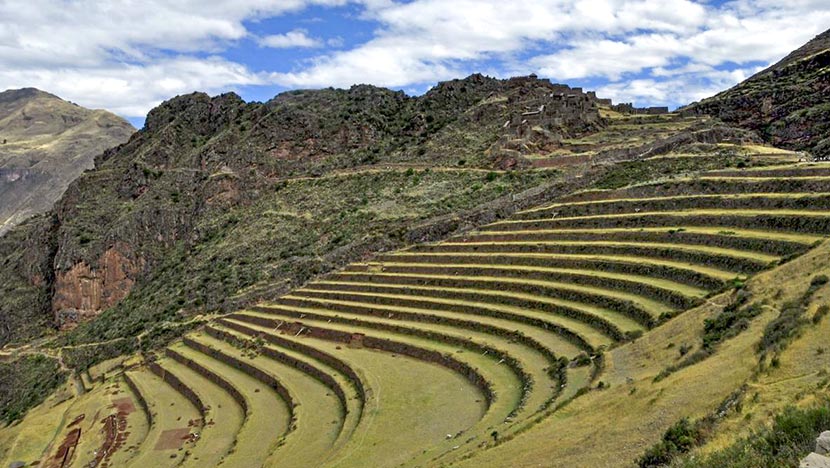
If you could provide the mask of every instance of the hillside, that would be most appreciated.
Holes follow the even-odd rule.
[[[830,83],[830,29],[818,36],[777,63],[730,89],[688,107],[690,111],[707,114],[718,118],[727,123],[755,131],[771,144],[789,149],[811,152],[815,157],[826,158],[830,157]]]
[[[89,110],[63,100],[53,95],[31,88],[0,92],[0,236],[17,224],[34,215],[46,212],[58,200],[70,183],[86,170],[93,168],[94,157],[108,148],[125,142],[134,131],[131,125],[124,120],[106,111]]]
[[[441,84],[418,98],[373,86],[286,92],[264,103],[247,103],[234,94],[177,96],[149,112],[144,129],[95,158],[95,167],[75,180],[50,212],[21,223],[0,240],[0,463],[10,466],[384,466],[724,466],[718,460],[743,458],[746,466],[786,466],[802,457],[826,419],[801,417],[826,406],[830,365],[826,348],[830,292],[827,234],[830,230],[830,169],[791,150],[768,145],[744,122],[727,123],[704,112],[619,113],[592,93],[529,76],[502,80],[474,75]],[[779,413],[799,419],[797,438],[790,425],[762,465],[746,447]],[[812,44],[776,70],[790,70],[822,47]]]
[[[33,220],[0,240],[0,279],[5,295],[0,304],[0,343],[40,336],[55,328],[68,329],[107,313],[62,339],[75,342],[132,337],[169,321],[178,322],[198,313],[222,311],[288,290],[314,276],[377,251],[391,249],[416,240],[436,239],[504,215],[530,202],[520,192],[553,184],[590,182],[590,177],[571,181],[560,173],[587,170],[586,161],[594,160],[597,174],[613,161],[663,153],[690,143],[708,145],[720,139],[752,142],[752,137],[702,118],[656,115],[636,138],[618,138],[617,127],[641,121],[643,117],[604,119],[594,95],[533,77],[499,80],[476,75],[441,84],[418,98],[371,86],[285,93],[265,103],[246,103],[234,94],[211,97],[198,93],[174,98],[150,112],[145,126],[125,144],[96,157],[96,169],[75,180],[50,215]],[[578,140],[590,134],[598,138],[589,150]],[[559,168],[533,172],[532,166]],[[727,158],[716,164],[732,164],[736,160]]]

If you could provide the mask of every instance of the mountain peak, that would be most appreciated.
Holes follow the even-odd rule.
[[[24,87],[26,88],[12,89],[0,92],[0,103],[9,103],[21,100],[33,99],[39,97],[47,97],[49,98],[60,99],[60,98],[50,93],[31,87]]]

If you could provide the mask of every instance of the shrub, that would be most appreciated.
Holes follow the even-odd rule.
[[[644,468],[660,467],[669,464],[673,459],[679,455],[687,452],[703,439],[700,429],[690,422],[688,418],[683,418],[677,422],[666,431],[661,441],[650,448],[646,452],[637,462],[639,467]]]
[[[8,424],[23,417],[28,409],[38,405],[59,386],[63,383],[67,374],[61,370],[57,360],[41,355],[23,356],[15,361],[0,364],[0,421]]]
[[[771,350],[780,351],[784,344],[797,334],[799,329],[808,322],[803,316],[804,310],[800,303],[790,303],[784,304],[778,317],[769,323],[766,328],[757,349],[762,352]]]
[[[822,319],[830,313],[830,306],[826,305],[820,306],[813,316],[812,322],[816,325],[820,323]]]
[[[748,306],[744,306],[748,300],[749,296],[745,294],[739,294],[738,299],[730,304],[716,317],[704,320],[703,348],[707,350],[712,350],[715,346],[724,341],[737,335],[748,327],[751,320],[762,312],[762,306],[757,303]]]
[[[702,458],[685,459],[677,466],[686,467],[735,467],[742,468],[761,467],[798,466],[799,460],[814,449],[815,439],[818,434],[830,427],[830,402],[825,401],[820,405],[805,409],[787,408],[776,416],[771,427],[761,429],[727,447]]]

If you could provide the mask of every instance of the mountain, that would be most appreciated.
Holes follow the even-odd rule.
[[[94,157],[105,149],[125,142],[134,131],[133,127],[121,118],[103,110],[89,110],[45,92],[32,88],[0,92],[0,236],[25,218],[48,211],[73,180],[86,170],[93,168]]]
[[[725,122],[755,131],[771,144],[791,149],[810,152],[819,158],[830,158],[830,29],[793,52],[777,63],[730,89],[686,108],[691,111],[712,115]]]
[[[504,215],[526,202],[519,193],[551,184],[586,184],[592,178],[558,179],[559,170],[568,172],[624,160],[653,156],[689,145],[708,145],[726,138],[736,142],[749,136],[724,127],[713,127],[706,118],[656,115],[651,125],[632,132],[629,124],[647,117],[605,119],[595,94],[531,76],[502,80],[476,75],[439,84],[420,98],[373,86],[286,92],[265,103],[247,103],[232,93],[214,97],[196,93],[171,99],[148,113],[145,126],[125,143],[95,157],[95,168],[74,181],[49,215],[34,219],[0,239],[0,285],[6,294],[0,304],[0,344],[35,337],[52,328],[70,329],[83,324],[64,339],[82,342],[129,337],[197,313],[223,311],[278,294],[349,261],[418,240],[436,239]],[[689,166],[735,163],[730,157],[717,159],[701,158]],[[518,170],[534,166],[553,168],[545,171]],[[608,184],[644,176],[629,174]],[[657,167],[643,173],[654,174],[664,169]]]
[[[530,76],[502,80],[474,75],[439,84],[419,98],[372,86],[286,92],[264,103],[246,102],[234,94],[176,96],[149,112],[144,129],[95,157],[94,167],[76,179],[50,211],[22,222],[0,239],[0,421],[13,424],[0,428],[0,457],[3,463],[134,466],[189,464],[211,467],[227,455],[227,466],[271,466],[287,460],[299,466],[447,465],[456,462],[543,465],[549,452],[582,449],[559,442],[575,426],[580,438],[600,447],[598,424],[609,405],[595,406],[589,434],[570,418],[551,431],[552,411],[606,395],[620,411],[656,403],[645,439],[632,430],[640,419],[627,413],[615,420],[626,425],[593,460],[632,460],[687,408],[670,387],[666,404],[648,386],[665,370],[664,388],[721,342],[699,338],[697,330],[748,278],[810,250],[826,225],[823,218],[797,212],[814,187],[822,188],[815,204],[827,203],[823,183],[804,176],[779,186],[783,174],[822,174],[823,168],[753,168],[793,162],[797,154],[761,145],[757,135],[709,117],[611,105],[590,92]],[[733,373],[693,410],[696,417],[745,374]],[[717,339],[735,336],[748,318],[729,316]],[[692,324],[681,338],[673,327],[688,317]],[[78,444],[81,434],[106,434]],[[754,170],[759,177],[744,177],[739,169]],[[120,368],[123,355],[136,358]]]

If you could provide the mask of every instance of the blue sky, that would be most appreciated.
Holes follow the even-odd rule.
[[[5,0],[0,3],[0,89],[35,86],[88,107],[108,109],[130,119],[138,127],[149,109],[176,95],[198,90],[215,94],[234,90],[247,100],[264,101],[285,90],[370,83],[420,95],[437,82],[479,72],[502,78],[531,72],[556,81],[596,90],[600,96],[641,105],[667,105],[674,107],[706,97],[739,82],[830,27],[830,3],[826,0],[745,0],[723,1],[662,0],[531,0],[512,2],[489,0],[241,0],[231,1],[191,0],[109,0]]]

